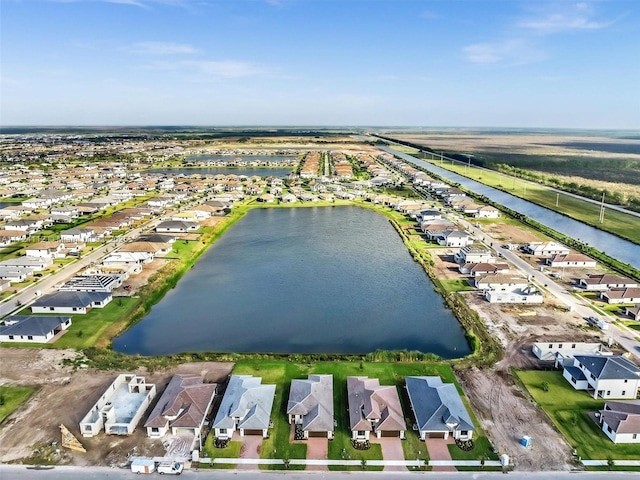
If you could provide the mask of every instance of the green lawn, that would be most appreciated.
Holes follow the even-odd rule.
[[[29,398],[35,391],[35,387],[4,386],[0,386],[0,425],[4,420],[4,419],[12,413],[18,406]]]
[[[627,239],[635,243],[639,241],[637,233],[638,223],[637,217],[610,209],[605,209],[605,222],[601,224],[599,220],[600,212],[600,206],[596,204],[556,192],[549,187],[541,184],[527,181],[489,170],[482,170],[457,163],[453,164],[450,162],[430,161],[434,164],[487,185],[504,190],[509,193],[555,211],[562,213],[570,217]]]
[[[467,279],[451,279],[449,280],[440,280],[440,283],[447,293],[452,292],[465,291],[476,290],[469,283]]]
[[[587,392],[574,390],[558,371],[516,371],[516,375],[520,379],[534,399],[550,418],[571,445],[583,459],[640,459],[640,444],[614,444],[588,416],[588,412],[592,412],[601,409],[604,404],[604,400],[595,400]],[[548,391],[543,391],[543,381],[548,383]]]
[[[239,458],[242,445],[242,441],[230,441],[226,448],[215,448],[213,444],[214,438],[213,432],[207,436],[203,449],[207,457],[212,458]],[[215,464],[211,463],[211,467],[215,467],[217,469],[235,469],[237,465],[231,464]]]

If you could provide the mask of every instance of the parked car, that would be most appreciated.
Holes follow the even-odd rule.
[[[184,464],[177,462],[161,462],[157,467],[157,471],[161,474],[169,474],[180,475],[184,468]]]

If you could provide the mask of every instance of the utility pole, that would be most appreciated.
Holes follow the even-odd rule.
[[[600,215],[599,219],[600,223],[603,223],[604,219],[604,205],[605,193],[603,190],[601,204]]]
[[[556,207],[558,207],[559,201],[559,193],[557,193],[556,202]]]

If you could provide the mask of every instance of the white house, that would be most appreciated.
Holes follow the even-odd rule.
[[[491,303],[531,304],[539,304],[543,303],[543,296],[537,288],[531,285],[529,285],[523,288],[518,287],[508,291],[502,290],[488,290],[485,294],[485,298]]]
[[[623,356],[617,355],[610,356],[594,355],[575,355],[573,361],[573,365],[564,366],[563,377],[577,390],[586,390],[596,398],[601,397],[607,399],[611,398],[636,399],[640,385],[640,367]]]
[[[0,342],[17,342],[40,343],[46,343],[50,341],[60,332],[68,329],[71,325],[71,317],[67,316],[38,316],[30,315],[22,316],[15,315],[4,318],[3,324],[0,328]]]
[[[610,304],[635,303],[640,303],[640,288],[623,288],[621,289],[612,289],[608,291],[601,293],[601,298]]]
[[[554,255],[546,260],[547,265],[554,267],[572,268],[577,267],[592,268],[596,267],[596,261],[585,255],[577,253],[573,254],[560,254]]]
[[[619,288],[633,288],[638,287],[638,283],[629,278],[611,274],[601,274],[599,275],[590,275],[586,278],[580,279],[579,285],[589,291],[602,291]]]
[[[31,311],[34,313],[54,313],[77,314],[85,314],[92,308],[104,308],[113,298],[111,292],[89,292],[67,291],[60,291],[44,295],[31,304]]]
[[[458,230],[450,230],[443,233],[442,237],[438,240],[438,244],[450,247],[464,247],[473,244],[473,239],[470,234],[464,231]]]
[[[537,256],[555,255],[562,254],[567,255],[571,252],[569,249],[555,242],[533,242],[527,244],[524,248],[526,252],[532,255]]]
[[[475,218],[497,218],[501,215],[500,214],[499,210],[494,207],[490,206],[483,206],[478,209],[478,211],[474,215]]]
[[[489,248],[481,247],[466,246],[460,249],[460,251],[454,255],[454,259],[458,264],[473,263],[490,263],[495,262],[496,259]]]
[[[603,409],[596,413],[596,418],[604,433],[615,443],[640,443],[640,400],[631,400],[627,401],[606,401]]]

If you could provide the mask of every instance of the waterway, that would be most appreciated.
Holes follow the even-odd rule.
[[[213,155],[201,155],[187,156],[185,160],[192,162],[206,162],[210,161],[223,162],[233,162],[240,160],[247,162],[263,162],[282,163],[293,162],[297,163],[299,157],[291,155],[228,155],[217,154]]]
[[[609,255],[636,268],[640,268],[640,246],[611,234],[565,216],[520,198],[467,178],[428,162],[400,152],[388,147],[379,146],[379,148],[451,181],[458,183],[467,189],[508,207],[517,212],[525,215],[559,232],[584,242]],[[640,235],[640,221],[638,221],[638,235]]]
[[[202,351],[231,352],[336,353],[360,354],[382,349],[405,349],[433,353],[445,358],[460,357],[471,353],[463,329],[453,314],[445,308],[442,299],[421,267],[412,258],[388,219],[372,211],[356,207],[314,207],[285,209],[256,209],[250,211],[224,234],[166,296],[138,323],[113,342],[114,350],[130,354],[155,355]]]
[[[293,167],[286,168],[272,167],[191,167],[187,168],[160,168],[147,170],[150,173],[158,173],[176,175],[215,175],[219,174],[228,175],[232,174],[236,175],[257,176],[266,177],[270,176],[283,178],[288,176],[292,172]]]

